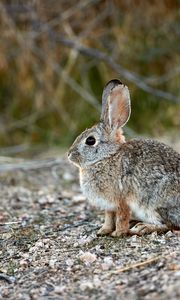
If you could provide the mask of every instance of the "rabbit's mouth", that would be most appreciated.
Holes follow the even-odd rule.
[[[80,157],[78,152],[76,151],[72,151],[70,150],[67,155],[68,155],[68,158],[70,161],[71,162],[77,166],[80,166]]]

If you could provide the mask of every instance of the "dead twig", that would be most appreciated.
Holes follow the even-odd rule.
[[[142,267],[157,261],[161,258],[163,257],[157,256],[159,257],[155,257],[151,259],[149,259],[143,262],[139,262],[126,267],[120,268],[115,271],[116,274],[123,272],[128,271],[135,268]]]
[[[21,221],[12,221],[14,222],[10,222],[0,223],[0,226],[7,226],[16,224],[20,224],[23,222]]]
[[[113,270],[113,274],[117,274],[131,270],[135,268],[145,267],[146,266],[150,264],[155,263],[159,260],[163,258],[164,259],[166,259],[172,256],[175,253],[171,253],[171,254],[164,255],[166,256],[161,255],[145,260],[146,261],[136,263],[125,267],[119,268],[114,271]]]

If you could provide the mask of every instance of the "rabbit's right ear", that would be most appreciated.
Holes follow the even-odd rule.
[[[128,120],[130,115],[131,110],[130,99],[129,91],[127,87],[128,86],[123,85],[118,79],[114,79],[110,81],[109,81],[105,87],[103,91],[102,100],[102,107],[101,120],[104,124],[112,129],[117,129],[124,126]]]

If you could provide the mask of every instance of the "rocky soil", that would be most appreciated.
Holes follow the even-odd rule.
[[[35,299],[80,299],[84,300],[89,299],[124,299],[128,300],[151,299],[180,299],[180,241],[179,237],[170,231],[165,234],[159,235],[155,233],[141,237],[136,236],[120,238],[104,237],[97,237],[96,233],[103,221],[103,213],[90,206],[82,195],[79,189],[77,172],[63,157],[54,163],[45,161],[36,168],[36,163],[23,167],[23,161],[16,160],[16,169],[7,171],[1,169],[0,178],[0,299],[24,300]]]

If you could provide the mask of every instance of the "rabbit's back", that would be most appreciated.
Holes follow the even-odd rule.
[[[180,154],[178,153],[168,146],[162,143],[153,140],[145,139],[135,139],[125,143],[122,147],[121,168],[121,172],[122,182],[126,181],[131,180],[138,185],[140,189],[144,191],[151,192],[151,194],[159,193],[160,194],[164,191],[168,196],[168,189],[171,188],[171,192],[180,192],[180,188],[179,184],[180,178]]]
[[[172,173],[179,177],[180,173],[180,154],[167,145],[154,140],[148,139],[133,139],[122,145],[125,156],[129,158],[131,161],[132,168],[137,165],[141,166],[143,172],[150,169],[155,171],[157,170],[163,174]]]

